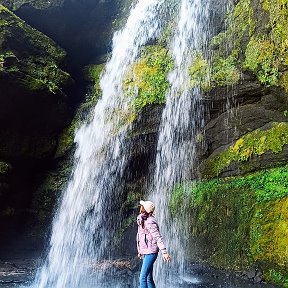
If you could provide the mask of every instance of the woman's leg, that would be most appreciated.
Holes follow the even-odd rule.
[[[155,286],[152,275],[153,271],[153,265],[156,259],[157,259],[158,253],[153,253],[155,254],[150,254],[144,255],[143,259],[142,266],[140,274],[139,283],[140,281],[140,288],[155,288]],[[149,278],[150,280],[148,280],[148,276]]]
[[[149,273],[147,277],[147,280],[148,288],[156,288],[153,277],[153,266],[152,264],[152,268]]]

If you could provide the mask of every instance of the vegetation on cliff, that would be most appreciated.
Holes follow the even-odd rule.
[[[287,247],[287,233],[288,173],[287,166],[260,171],[249,175],[202,181],[198,181],[181,185],[174,189],[170,204],[170,210],[175,216],[183,214],[183,208],[190,217],[189,227],[193,241],[191,245],[196,245],[199,250],[191,249],[199,252],[200,258],[206,255],[206,261],[218,267],[246,270],[253,265],[260,267],[264,273],[265,280],[271,280],[273,275],[287,275],[288,260]]]
[[[50,39],[28,25],[22,20],[16,16],[2,5],[0,5],[0,37],[1,41],[0,50],[0,77],[2,78],[8,75],[15,78],[14,82],[21,86],[27,90],[47,90],[52,93],[57,93],[71,81],[70,75],[57,67],[63,60],[65,56],[65,52]]]
[[[272,127],[264,130],[257,129],[252,132],[246,134],[240,138],[232,145],[225,150],[209,158],[204,165],[203,174],[204,178],[212,178],[218,176],[224,169],[228,167],[232,164],[236,162],[244,162],[248,161],[252,157],[259,157],[265,153],[270,152],[275,153],[280,153],[285,145],[288,145],[288,123],[283,122],[281,123],[273,123]]]
[[[0,4],[4,5],[6,7],[11,10],[15,10],[19,8],[23,5],[30,5],[35,8],[38,9],[46,9],[51,7],[60,6],[62,5],[64,1],[62,0],[51,0],[47,1],[39,0],[0,0]]]
[[[182,184],[175,188],[170,205],[171,213],[180,216],[185,208],[191,220],[189,224],[192,240],[191,245],[196,245],[190,250],[194,251],[193,259],[202,260],[219,267],[245,270],[252,266],[260,268],[264,274],[264,279],[288,288],[287,219],[288,188],[287,177],[287,166],[281,166],[287,161],[288,127],[287,122],[269,121],[265,125],[258,128],[241,130],[241,137],[211,153],[207,160],[202,162],[201,172],[204,179],[190,183]],[[260,84],[267,89],[266,93],[272,90],[283,98],[287,97],[288,69],[288,44],[287,40],[288,2],[284,0],[239,0],[227,16],[225,30],[214,37],[209,45],[212,52],[207,58],[198,54],[190,68],[191,85],[199,85],[206,94],[212,98],[209,92],[214,88],[230,86],[245,82],[241,74],[255,75]],[[270,105],[268,109],[287,115],[286,104],[281,107]],[[233,170],[243,176],[217,178]],[[257,168],[253,167],[252,161],[261,163]],[[245,95],[246,100],[249,104],[249,95]],[[274,166],[280,166],[272,169],[267,169]],[[273,157],[278,160],[269,161]],[[261,91],[258,95],[264,96]],[[245,121],[250,119],[240,119]]]
[[[205,92],[210,90],[215,87],[232,85],[238,82],[241,78],[241,72],[250,71],[254,73],[262,84],[268,87],[273,86],[281,87],[288,91],[288,40],[287,42],[288,11],[287,2],[284,0],[239,0],[233,10],[228,15],[227,20],[227,29],[214,37],[210,43],[210,47],[213,51],[211,59],[209,61],[200,55],[192,65],[190,70],[191,74],[192,83],[200,84]],[[211,75],[203,81],[203,75]]]
[[[127,78],[124,82],[124,89],[127,96],[132,96],[133,101],[131,104],[133,110],[140,111],[147,105],[152,104],[160,104],[165,103],[165,94],[170,85],[167,79],[167,74],[173,67],[173,61],[166,48],[156,45],[152,46],[145,46],[139,59],[133,64],[128,73]]]

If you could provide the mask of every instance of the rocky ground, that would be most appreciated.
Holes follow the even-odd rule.
[[[174,288],[180,287],[178,288],[206,288],[210,287],[221,288],[244,288],[255,287],[272,288],[276,286],[266,284],[260,279],[261,274],[255,270],[251,270],[245,273],[238,273],[238,274],[221,271],[213,268],[195,264],[191,264],[186,275],[182,276],[176,275],[172,277],[176,281],[170,285]],[[0,288],[24,287],[28,287],[35,274],[36,270],[39,265],[39,258],[35,257],[18,258],[16,257],[8,259],[0,259]],[[106,272],[105,283],[103,286],[108,287],[130,288],[137,287],[137,280],[139,275],[140,261],[133,259],[119,259],[111,261],[104,261],[100,263],[94,263],[93,268],[94,272],[99,270],[99,269]],[[113,279],[110,275],[114,275]]]

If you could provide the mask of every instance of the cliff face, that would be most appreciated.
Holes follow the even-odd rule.
[[[28,25],[5,7],[0,4],[0,103],[0,150],[1,172],[0,197],[1,223],[5,223],[6,228],[0,230],[3,234],[8,227],[10,222],[25,218],[33,190],[37,185],[37,177],[54,156],[58,145],[58,136],[62,129],[71,121],[72,115],[68,97],[66,91],[74,83],[69,74],[60,68],[64,61],[66,53],[50,39]]]
[[[253,266],[262,270],[264,279],[287,286],[287,235],[287,208],[288,110],[287,85],[288,57],[287,30],[288,8],[285,0],[237,0],[224,26],[223,2],[214,0],[211,13],[215,26],[213,38],[209,44],[210,60],[199,54],[190,68],[191,86],[200,85],[203,92],[203,104],[206,110],[205,126],[199,135],[198,151],[199,169],[191,178],[196,184],[191,186],[189,195],[184,194],[181,184],[173,193],[170,208],[176,218],[185,198],[189,203],[186,213],[190,216],[189,228],[191,232],[191,260],[207,262],[218,267],[245,270]],[[72,165],[67,156],[73,145],[74,131],[80,121],[84,120],[100,94],[99,75],[103,66],[88,67],[87,72],[96,81],[94,91],[80,107],[72,123],[69,88],[73,81],[62,66],[66,53],[43,34],[33,29],[4,7],[0,6],[0,172],[0,220],[8,227],[15,228],[14,222],[20,225],[27,220],[28,214],[34,218],[33,224],[47,224],[50,220],[54,202],[68,178]],[[129,137],[131,150],[122,210],[127,217],[122,230],[132,227],[137,201],[144,195],[153,170],[161,112],[165,103],[165,92],[169,85],[165,77],[173,67],[173,62],[165,45],[170,34],[168,26],[161,40],[145,48],[132,68],[135,73],[128,73],[123,86],[125,93],[129,94],[129,86],[136,85],[139,89],[138,97],[131,105],[131,116],[127,121],[133,122]],[[1,1],[30,23],[55,39],[69,51],[70,70],[76,73],[83,64],[103,62],[101,54],[105,53],[109,44],[112,21],[120,6],[124,11],[128,1],[48,1]],[[75,10],[84,12],[80,16],[88,19],[83,26],[76,24]],[[51,21],[55,15],[61,23],[59,30]],[[114,7],[108,14],[108,2]],[[134,233],[124,235],[134,240]],[[211,72],[209,80],[204,76]],[[131,253],[131,247],[124,253]],[[93,26],[98,15],[97,25]]]
[[[54,205],[71,172],[72,162],[74,131],[85,118],[98,97],[99,91],[83,99],[91,82],[83,77],[83,68],[85,64],[101,62],[109,49],[111,38],[111,29],[121,24],[120,18],[127,13],[130,1],[106,1],[29,1],[8,1],[2,0],[0,4],[0,123],[0,221],[1,225],[0,240],[7,241],[16,234],[21,235],[23,228],[28,229],[24,233],[40,239],[47,231],[47,227],[51,222]],[[117,18],[118,22],[112,23]],[[73,80],[69,74],[73,75]]]
[[[192,83],[200,84],[204,92],[204,102],[209,112],[199,145],[199,170],[200,180],[195,181],[195,186],[191,187],[189,195],[184,194],[183,188],[175,189],[171,202],[171,211],[177,215],[181,202],[188,198],[190,208],[185,212],[190,214],[191,223],[189,227],[191,234],[191,258],[197,261],[204,261],[219,267],[245,270],[255,266],[262,271],[264,279],[287,287],[287,265],[288,261],[287,246],[287,213],[286,206],[288,198],[287,165],[288,123],[287,62],[288,50],[286,32],[288,7],[285,1],[237,0],[233,11],[229,14],[225,29],[212,39],[210,46],[212,53],[210,83],[198,76],[207,68],[205,57],[200,56],[191,69]],[[253,277],[257,274],[254,270]]]
[[[192,176],[195,186],[191,185],[189,196],[180,186],[172,194],[170,210],[176,216],[183,213],[182,201],[190,201],[186,213],[190,215],[190,223],[186,223],[191,231],[191,260],[209,263],[217,267],[241,270],[254,269],[251,277],[260,282],[259,274],[265,280],[287,287],[287,215],[286,207],[288,196],[287,168],[288,120],[288,100],[286,75],[288,67],[287,56],[288,50],[286,32],[288,7],[285,1],[240,0],[235,2],[232,10],[227,17],[227,22],[223,26],[223,18],[219,17],[221,9],[218,5],[211,13],[217,22],[216,36],[212,38],[209,45],[210,59],[206,59],[204,55],[198,55],[190,68],[191,86],[200,85],[203,92],[203,104],[206,109],[205,126],[199,135],[198,152],[199,170]],[[135,85],[139,88],[138,99],[132,104],[137,119],[132,138],[136,152],[131,154],[131,170],[133,171],[127,191],[126,211],[132,212],[133,206],[145,191],[145,184],[149,179],[156,153],[156,145],[161,103],[165,103],[165,97],[157,88],[166,86],[165,81],[154,85],[155,73],[162,79],[173,66],[169,61],[169,54],[165,60],[160,56],[166,44],[160,40],[158,44],[144,50],[134,67],[133,79],[128,78],[124,85]],[[157,67],[153,65],[153,55],[157,55],[165,69],[157,72]],[[155,118],[153,112],[156,106],[158,110]],[[151,129],[147,129],[146,122],[151,124]],[[255,267],[263,272],[257,273]],[[210,78],[205,76],[210,71]]]

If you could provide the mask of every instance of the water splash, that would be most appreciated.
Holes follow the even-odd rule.
[[[48,255],[44,265],[37,275],[33,287],[42,288],[60,288],[93,287],[94,283],[85,283],[91,271],[90,267],[106,253],[108,244],[119,221],[117,213],[113,207],[117,206],[123,186],[123,175],[126,165],[126,148],[125,136],[128,128],[128,124],[123,123],[123,115],[130,113],[128,107],[129,99],[123,95],[122,86],[123,79],[128,66],[135,61],[140,47],[150,40],[158,36],[161,24],[158,15],[164,0],[140,0],[131,11],[126,26],[120,31],[116,33],[113,39],[113,50],[111,59],[106,66],[105,71],[101,79],[102,96],[95,108],[93,120],[80,128],[77,132],[75,139],[77,146],[72,176],[64,193],[54,220]]]
[[[158,259],[155,269],[157,277],[158,287],[169,287],[174,280],[175,272],[183,274],[185,270],[186,249],[185,248],[187,235],[183,226],[176,220],[171,219],[168,210],[171,193],[176,184],[186,179],[191,178],[191,168],[196,156],[196,137],[200,127],[203,125],[203,110],[201,106],[201,94],[198,87],[191,88],[189,81],[189,68],[197,52],[201,52],[205,49],[208,35],[209,1],[193,0],[182,0],[179,14],[177,27],[170,48],[172,54],[175,62],[175,69],[169,74],[169,80],[171,84],[171,88],[166,97],[166,106],[163,112],[157,149],[156,168],[154,179],[153,192],[150,196],[156,205],[156,216],[166,240],[166,244],[174,259],[168,270],[164,268]]]

